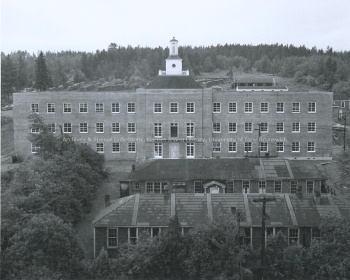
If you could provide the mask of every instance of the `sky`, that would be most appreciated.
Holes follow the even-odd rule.
[[[205,46],[231,44],[292,44],[296,46],[304,45],[308,48],[316,47],[324,50],[329,46],[338,51],[350,51],[350,0],[209,0],[63,0],[1,0],[1,50],[6,54],[19,50],[35,53],[49,51],[54,52],[71,50],[76,51],[94,52],[105,49],[113,42],[120,46],[167,47],[170,39],[176,38],[181,46]]]

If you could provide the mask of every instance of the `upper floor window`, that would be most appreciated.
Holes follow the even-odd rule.
[[[55,103],[48,103],[47,106],[47,113],[55,113]]]
[[[98,113],[103,113],[104,111],[104,104],[102,103],[96,103],[95,106],[95,112]]]
[[[260,142],[260,146],[259,149],[260,147],[260,152],[268,152],[268,143],[266,142]]]
[[[292,132],[300,132],[300,123],[298,122],[293,122],[292,125]]]
[[[186,143],[186,157],[189,158],[194,158],[195,150],[195,148],[194,143]]]
[[[213,142],[213,152],[221,152],[221,142]]]
[[[112,103],[111,106],[111,112],[114,113],[119,113],[120,111],[120,104],[118,103]]]
[[[252,132],[252,123],[245,123],[245,132]]]
[[[66,133],[72,133],[72,124],[70,123],[64,123],[63,128],[63,132]]]
[[[177,138],[178,136],[178,123],[171,123],[170,126],[170,137]]]
[[[260,132],[265,133],[269,132],[268,131],[268,123],[260,123]]]
[[[281,123],[277,123],[276,130],[276,132],[280,133],[284,132],[284,124],[282,121]]]
[[[88,133],[88,123],[80,123],[79,126],[79,132],[82,133]]]
[[[276,151],[279,152],[284,152],[284,143],[282,142],[276,142]]]
[[[308,123],[308,132],[316,132],[316,123],[315,122],[312,122]]]
[[[194,127],[194,123],[190,122],[186,124],[186,136],[189,137],[194,137],[195,132]]]
[[[221,123],[213,123],[213,132],[216,133],[220,133],[221,131]]]
[[[104,153],[104,143],[96,143],[96,149],[97,153]]]
[[[134,142],[129,142],[128,145],[128,153],[136,153],[136,143]]]
[[[233,133],[237,132],[237,123],[231,123],[230,121],[229,125],[228,130],[229,133]]]
[[[40,146],[38,146],[31,144],[31,153],[38,153],[40,149]]]
[[[284,113],[284,103],[280,102],[278,102],[276,106],[276,112],[279,113]]]
[[[71,113],[72,111],[72,104],[70,103],[64,103],[63,106],[63,113]]]
[[[253,103],[251,102],[245,102],[245,108],[244,106],[245,110],[244,112],[247,113],[252,113],[253,111]]]
[[[39,113],[39,104],[37,103],[33,103],[35,104],[31,104],[31,112],[35,113]]]
[[[162,113],[162,103],[154,103],[154,113]]]
[[[114,133],[120,133],[120,123],[112,123],[111,126],[111,132]]]
[[[186,112],[189,113],[194,113],[195,111],[195,103],[191,102],[187,102],[186,105]]]
[[[163,143],[154,143],[154,157],[157,158],[162,158],[163,156]]]
[[[135,104],[136,103],[131,102],[129,103],[127,103],[127,112],[130,113],[135,113],[136,112],[135,109],[136,111]]]
[[[114,143],[112,143],[112,153],[120,153],[120,143],[118,142]]]
[[[79,106],[79,112],[82,113],[87,113],[88,111],[88,104],[86,103],[80,103]]]
[[[245,152],[252,152],[252,142],[245,142]]]
[[[309,142],[307,143],[308,147],[307,145],[307,151],[310,152],[315,152],[315,142]]]
[[[229,102],[228,105],[228,112],[231,113],[237,113],[237,103],[233,102]]]
[[[300,152],[300,142],[292,142],[292,152]]]
[[[56,124],[54,123],[49,123],[48,126],[48,130],[53,133],[57,132],[56,131]]]
[[[96,133],[104,133],[104,123],[96,123]]]
[[[178,113],[178,103],[176,102],[171,102],[170,105],[170,113]]]
[[[136,133],[136,123],[128,123],[127,130],[128,133]]]
[[[154,136],[157,137],[162,137],[162,124],[160,123],[154,123]]]
[[[292,113],[300,113],[300,103],[296,102],[293,102],[292,105]]]
[[[314,102],[310,102],[312,103],[308,103],[308,113],[316,113],[316,103]]]
[[[228,151],[231,152],[237,152],[237,143],[235,142],[228,142]]]
[[[268,113],[269,111],[268,103],[266,102],[262,102],[264,103],[260,103],[260,112],[263,113]]]
[[[221,111],[221,103],[217,102],[216,102],[214,103],[213,104],[213,113],[220,113]]]

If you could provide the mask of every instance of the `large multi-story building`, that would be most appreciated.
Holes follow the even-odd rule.
[[[178,41],[173,38],[170,42],[170,55],[166,62],[166,71],[160,71],[158,76],[144,88],[140,88],[135,91],[113,92],[27,92],[14,94],[14,144],[16,153],[20,156],[38,152],[39,147],[31,144],[27,138],[31,130],[27,116],[31,113],[36,113],[42,116],[52,131],[57,134],[61,133],[71,136],[71,140],[89,144],[98,152],[104,154],[107,160],[124,159],[141,161],[154,158],[226,158],[264,156],[295,159],[331,159],[332,127],[332,112],[333,96],[331,92],[289,92],[287,88],[259,80],[256,84],[243,86],[238,81],[231,89],[203,88],[190,76],[188,71],[182,71],[182,61],[178,54]]]

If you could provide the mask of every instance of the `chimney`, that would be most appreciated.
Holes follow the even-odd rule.
[[[314,200],[317,205],[320,205],[321,198],[321,194],[320,191],[316,190],[314,193]]]
[[[105,195],[105,207],[107,207],[111,205],[110,200],[110,195]]]
[[[134,163],[132,166],[132,172],[134,172],[136,168],[136,165]]]

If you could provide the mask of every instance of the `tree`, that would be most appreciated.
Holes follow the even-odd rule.
[[[20,54],[19,57],[17,67],[17,89],[22,89],[28,85],[28,84],[27,66],[23,58],[22,54]]]
[[[44,91],[52,85],[52,82],[50,74],[46,65],[46,61],[43,52],[40,52],[40,53],[36,61],[36,66],[35,70],[36,78],[35,85],[34,87],[40,91]]]
[[[1,97],[5,99],[5,100],[9,100],[10,98],[10,94],[12,94],[15,89],[16,85],[16,76],[17,76],[15,67],[9,54],[5,56],[2,63],[1,64]]]

